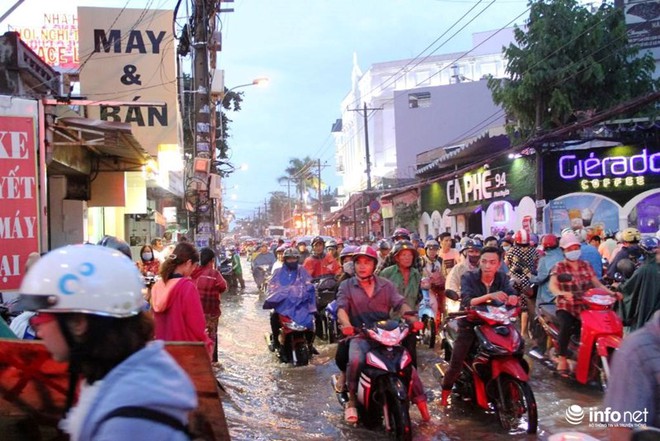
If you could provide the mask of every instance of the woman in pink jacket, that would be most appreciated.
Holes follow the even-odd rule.
[[[212,354],[213,344],[205,332],[205,319],[198,291],[190,276],[199,262],[199,254],[193,245],[187,242],[182,242],[177,245],[173,251],[160,266],[160,279],[152,286],[151,301],[155,324],[155,338],[167,341],[193,341],[204,342],[210,357]]]

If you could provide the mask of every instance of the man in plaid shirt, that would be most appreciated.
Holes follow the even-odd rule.
[[[565,259],[557,263],[553,270],[549,287],[551,292],[557,296],[557,310],[556,314],[559,324],[558,345],[559,343],[557,372],[564,376],[568,375],[568,366],[566,358],[568,350],[568,346],[571,336],[580,328],[580,313],[584,307],[580,297],[590,288],[602,288],[612,295],[616,295],[600,283],[591,265],[587,262],[580,259],[581,247],[578,239],[572,232],[562,235],[559,246],[563,251]],[[572,280],[565,282],[560,282],[558,278],[559,274],[568,274],[572,276]]]
[[[218,324],[221,313],[221,294],[227,290],[227,284],[220,272],[215,269],[215,252],[210,248],[202,248],[200,252],[200,266],[195,269],[191,276],[198,289],[206,323],[206,332],[209,337],[214,343],[213,362],[217,362],[218,335]]]

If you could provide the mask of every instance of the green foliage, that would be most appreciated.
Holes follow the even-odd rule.
[[[651,78],[655,68],[654,60],[649,53],[639,57],[637,48],[629,47],[623,11],[605,2],[594,12],[574,0],[537,0],[530,2],[530,15],[526,25],[526,30],[516,27],[514,31],[515,42],[503,50],[508,61],[506,71],[509,77],[504,79],[489,78],[488,83],[495,103],[503,106],[507,114],[509,135],[518,132],[511,142],[520,143],[540,132],[554,129],[655,90],[658,84]]]
[[[394,223],[398,226],[405,228],[412,231],[416,231],[418,228],[418,224],[421,214],[417,203],[410,204],[396,204],[394,208]]]

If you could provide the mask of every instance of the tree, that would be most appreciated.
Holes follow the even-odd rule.
[[[651,78],[655,67],[653,58],[649,53],[638,57],[638,49],[629,45],[623,11],[611,5],[604,3],[594,12],[578,4],[576,0],[537,0],[530,2],[530,14],[525,30],[515,27],[514,34],[516,44],[512,43],[503,51],[508,61],[506,71],[509,77],[504,79],[489,78],[488,84],[496,104],[502,105],[507,114],[509,134],[516,132],[520,135],[512,138],[512,143],[520,143],[542,131],[551,130],[628,100],[653,91],[658,84]]]
[[[394,218],[395,224],[411,231],[417,231],[419,227],[420,212],[418,203],[414,202],[410,204],[406,204],[400,203],[395,205],[394,210]]]
[[[316,162],[308,156],[302,159],[296,158],[291,158],[289,161],[289,165],[285,170],[285,175],[278,178],[278,183],[282,184],[288,181],[295,184],[295,187],[301,201],[305,192],[309,188],[310,188],[316,191],[318,188],[318,176],[314,175]]]

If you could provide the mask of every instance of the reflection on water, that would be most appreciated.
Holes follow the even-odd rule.
[[[217,375],[226,392],[223,396],[223,404],[232,440],[370,440],[387,438],[384,431],[373,431],[358,427],[350,427],[343,422],[343,414],[330,385],[330,376],[338,371],[334,363],[335,346],[317,340],[316,345],[321,354],[314,357],[309,366],[296,368],[279,363],[274,355],[268,351],[264,337],[269,331],[269,311],[261,309],[265,294],[258,292],[249,275],[245,273],[247,286],[243,293],[227,293],[223,295],[219,337],[221,367],[217,369]],[[440,388],[434,364],[440,355],[431,350],[418,347],[420,374],[430,400],[432,422],[422,423],[417,407],[410,407],[415,440],[493,440],[546,440],[552,433],[580,430],[599,439],[605,439],[605,430],[589,428],[586,422],[579,426],[572,426],[566,422],[564,415],[569,405],[578,404],[584,408],[602,406],[602,393],[555,378],[543,367],[534,366],[531,383],[539,409],[539,432],[537,436],[503,433],[495,415],[476,410],[467,403],[457,403],[446,409],[439,406]]]

